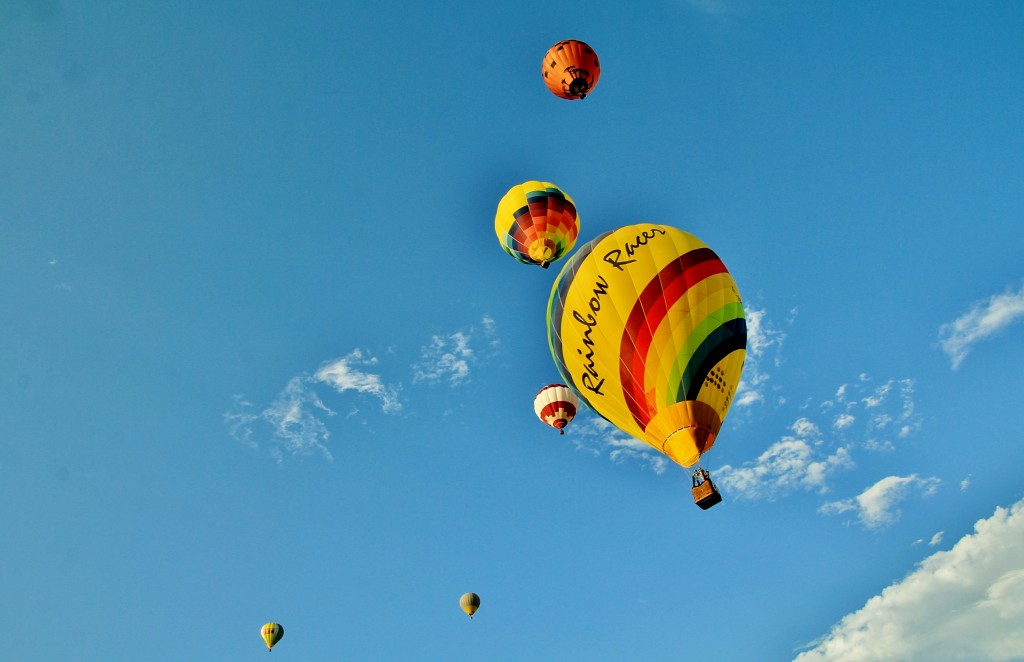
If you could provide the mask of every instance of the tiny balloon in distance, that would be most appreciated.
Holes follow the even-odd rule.
[[[480,597],[476,594],[471,592],[467,592],[460,597],[459,603],[462,610],[472,619],[480,605]]]
[[[579,399],[566,384],[551,384],[542,388],[534,398],[534,410],[539,419],[547,425],[559,430],[560,434],[564,434],[564,429],[575,417],[579,404]]]

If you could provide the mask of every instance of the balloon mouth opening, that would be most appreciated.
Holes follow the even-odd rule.
[[[678,464],[688,467],[698,462],[702,454],[710,450],[721,427],[721,419],[715,410],[706,403],[691,400],[674,404],[658,412],[649,422],[645,429],[646,441]]]
[[[530,248],[529,252],[530,258],[538,263],[542,267],[547,268],[550,264],[556,254],[558,246],[550,240],[542,240],[544,241],[533,244]]]
[[[677,463],[685,467],[689,467],[699,462],[701,455],[713,445],[715,436],[711,431],[702,426],[692,426],[675,431],[667,438],[662,446],[662,452]]]
[[[563,419],[559,419],[554,422],[553,426],[556,428],[560,429],[564,428],[567,423],[568,422]]]
[[[570,83],[568,87],[569,94],[575,97],[582,99],[586,96],[590,88],[589,84],[585,78],[577,78]]]

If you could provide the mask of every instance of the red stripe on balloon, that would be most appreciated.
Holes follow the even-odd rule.
[[[663,321],[672,307],[690,288],[713,275],[727,272],[725,265],[710,248],[699,248],[684,254],[664,267],[657,276],[649,281],[635,303],[626,322],[620,344],[620,379],[625,400],[635,421],[641,429],[645,429],[655,412],[653,403],[649,402],[646,394],[648,389],[644,381],[645,372],[654,332]]]
[[[541,409],[540,414],[541,417],[551,417],[556,415],[558,411],[563,411],[570,417],[576,416],[576,408],[572,403],[565,401],[556,401],[547,404]]]

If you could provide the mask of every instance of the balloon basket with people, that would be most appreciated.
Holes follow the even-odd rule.
[[[704,510],[708,509],[722,501],[721,495],[711,479],[708,471],[699,467],[692,473],[692,492],[694,500],[697,506]]]

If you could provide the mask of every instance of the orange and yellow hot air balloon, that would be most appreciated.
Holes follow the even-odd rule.
[[[564,434],[564,428],[575,417],[579,404],[579,400],[569,387],[563,384],[552,384],[542,388],[535,397],[534,404],[535,412],[540,420],[546,424],[559,430],[560,434]]]
[[[504,251],[520,262],[539,265],[546,268],[549,264],[561,258],[573,248],[579,232],[580,222],[573,200],[557,186],[548,182],[528,181],[511,188],[499,202],[495,218],[495,232]]]
[[[545,83],[552,93],[561,98],[572,100],[585,98],[597,84],[601,73],[600,63],[596,54],[587,43],[576,40],[564,40],[552,46],[545,55],[542,65],[542,73]]]
[[[714,445],[736,392],[746,356],[746,325],[742,302],[735,282],[718,255],[693,235],[665,225],[636,224],[605,233],[581,247],[563,268],[552,288],[548,309],[548,339],[552,355],[561,374],[588,405],[621,430],[646,443],[684,467],[693,466]]]
[[[271,651],[274,645],[278,643],[282,638],[284,634],[284,628],[280,624],[272,622],[268,622],[261,628],[261,635],[269,651]]]

